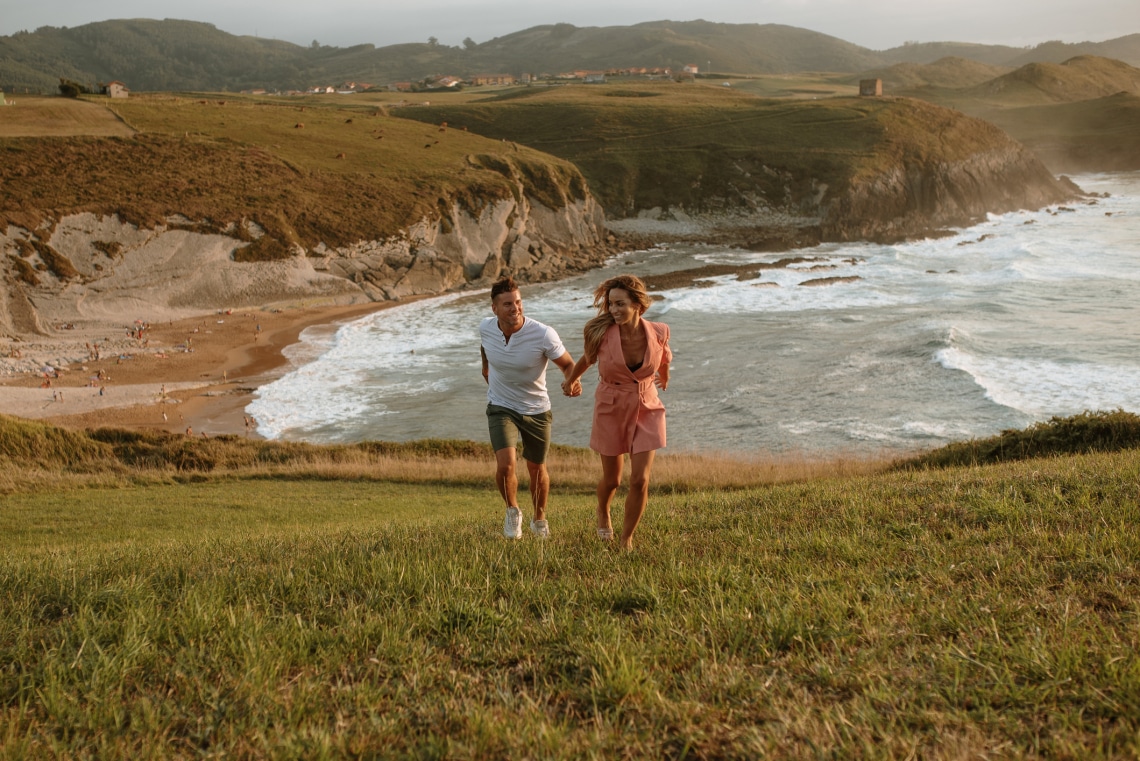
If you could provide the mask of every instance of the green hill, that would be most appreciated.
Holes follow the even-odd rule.
[[[1140,67],[1140,33],[1133,33],[1122,37],[1097,43],[1092,42],[1068,43],[1057,41],[1042,43],[1027,51],[1022,51],[1021,54],[1006,61],[1005,65],[1016,67],[1035,62],[1061,63],[1077,56],[1093,56],[1116,59]]]
[[[942,104],[996,124],[1029,148],[1054,172],[1140,170],[1140,112],[1136,109],[1140,95],[1140,70],[1121,61],[1091,56],[1079,56],[1060,63],[1033,63],[978,85],[962,88],[923,86],[903,90],[904,94]]]
[[[992,65],[1051,60],[1057,51],[1049,45],[1029,50],[962,43],[909,44],[885,51],[875,51],[811,30],[773,24],[726,24],[703,21],[654,21],[630,26],[578,27],[568,24],[541,25],[461,48],[425,42],[376,47],[368,43],[344,48],[316,44],[305,46],[226,33],[207,23],[173,20],[128,19],[92,23],[75,27],[45,27],[0,38],[0,88],[10,91],[55,92],[60,76],[92,86],[118,78],[136,91],[215,91],[260,88],[287,90],[352,81],[383,85],[397,81],[415,81],[438,73],[465,77],[487,73],[534,74],[633,67],[681,67],[687,64],[722,74],[778,74],[808,72],[860,72],[902,63],[930,64],[950,55]],[[1082,43],[1079,52],[1110,57],[1140,65],[1140,34],[1099,43]]]
[[[1062,104],[995,110],[985,113],[988,119],[1001,127],[1031,150],[1054,172],[1121,171],[1140,170],[1140,93],[1119,93],[1102,98]]]
[[[479,209],[492,200],[514,197],[521,181],[528,192],[557,209],[587,193],[579,171],[552,156],[458,130],[446,131],[386,115],[382,104],[361,99],[324,104],[315,99],[288,103],[153,96],[116,100],[92,97],[89,111],[110,108],[136,133],[128,137],[16,137],[0,139],[0,183],[5,197],[0,219],[33,231],[44,218],[73,213],[118,214],[121,219],[146,227],[164,223],[171,214],[197,220],[191,226],[204,232],[243,227],[251,220],[268,232],[240,254],[254,259],[289,256],[294,243],[310,250],[322,243],[333,246],[383,239],[425,218],[437,219],[454,200],[467,209]],[[13,108],[33,108],[31,100]],[[49,106],[60,99],[41,99]]]
[[[919,176],[980,154],[1013,150],[1012,141],[992,126],[916,100],[885,98],[832,98],[816,100],[762,100],[730,88],[668,83],[631,86],[532,88],[495,98],[463,104],[402,108],[396,114],[432,123],[446,121],[496,139],[513,140],[573,162],[588,179],[592,191],[612,217],[621,218],[641,210],[678,206],[690,211],[714,212],[724,208],[776,208],[813,215],[823,212],[821,198],[840,199],[855,185],[899,170]],[[981,181],[972,194],[983,196],[993,179]]]
[[[981,102],[1008,107],[1091,100],[1120,92],[1140,93],[1140,70],[1120,61],[1092,56],[1077,56],[1060,64],[1048,63],[1029,63],[1014,71],[957,93],[954,100],[972,99]]]
[[[880,59],[872,51],[830,36],[800,28],[773,24],[723,24],[697,20],[688,22],[658,21],[626,26],[602,27],[577,27],[567,24],[539,26],[491,40],[476,49],[477,58],[516,70],[553,73],[578,68],[601,69],[635,66],[670,66],[678,69],[687,64],[695,64],[703,71],[742,73],[781,73],[803,71],[852,71],[867,68]]]
[[[928,64],[908,62],[894,64],[885,68],[870,70],[848,80],[852,85],[865,78],[880,78],[883,82],[884,92],[888,94],[910,93],[915,90],[928,87],[958,89],[971,87],[994,79],[1008,73],[1008,68],[959,57],[945,57]]]

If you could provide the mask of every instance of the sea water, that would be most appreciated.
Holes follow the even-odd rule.
[[[812,260],[762,272],[759,280],[723,275],[663,291],[646,316],[671,325],[674,359],[669,388],[664,393],[670,450],[876,454],[924,449],[1087,410],[1140,410],[1140,173],[1075,177],[1084,190],[1110,195],[1058,207],[996,216],[948,237],[897,244],[829,244],[792,253]],[[438,437],[484,440],[486,390],[481,375],[477,325],[490,311],[488,292],[449,295],[390,308],[335,329],[309,330],[288,353],[294,368],[260,390],[248,409],[267,438],[329,443]],[[614,273],[653,275],[705,265],[771,263],[788,256],[689,244],[625,253],[598,270],[562,282],[523,288],[525,314],[555,327],[575,358],[581,353],[581,326],[592,314],[592,289]],[[596,370],[587,374],[581,399],[562,398],[559,371],[549,370],[556,442],[584,447],[588,441]],[[846,279],[811,288],[801,283],[826,276]]]

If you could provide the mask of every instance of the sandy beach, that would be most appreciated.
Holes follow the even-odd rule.
[[[94,323],[55,326],[52,336],[0,341],[0,413],[35,419],[72,428],[105,427],[158,430],[212,436],[223,434],[256,435],[246,424],[244,411],[257,387],[278,377],[289,368],[282,350],[298,341],[302,331],[308,327],[343,322],[395,305],[394,301],[341,306],[296,306],[224,311],[145,325],[126,319],[120,324]],[[93,356],[97,344],[100,358]]]

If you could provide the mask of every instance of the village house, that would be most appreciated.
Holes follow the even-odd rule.
[[[695,76],[699,73],[699,69],[698,65],[694,64],[686,64],[683,68],[683,72]]]
[[[467,81],[476,86],[493,85],[511,85],[515,84],[517,80],[513,75],[507,74],[481,74],[469,77]]]
[[[872,97],[883,95],[882,79],[862,79],[859,84],[859,95],[863,97]]]
[[[125,84],[120,81],[111,81],[106,84],[104,88],[105,94],[112,98],[127,98],[129,95],[129,88],[127,88]]]

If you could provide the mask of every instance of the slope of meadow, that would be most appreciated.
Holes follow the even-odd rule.
[[[549,541],[504,541],[487,455],[481,484],[450,481],[435,469],[420,484],[396,481],[360,466],[350,478],[302,471],[145,476],[146,466],[115,488],[64,484],[7,494],[0,516],[0,754],[7,758],[236,756],[241,757],[761,757],[1135,757],[1140,729],[1140,449],[965,468],[916,470],[725,489],[710,478],[675,491],[656,488],[633,554],[616,553],[593,536],[593,498],[588,487],[556,488],[550,514],[554,534]],[[0,471],[53,453],[75,461],[75,476],[125,442],[0,419]],[[429,466],[432,446],[387,452]],[[436,448],[435,460],[484,454]],[[187,446],[226,448],[237,441],[187,442]]]

